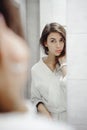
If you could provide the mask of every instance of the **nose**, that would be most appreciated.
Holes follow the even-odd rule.
[[[60,48],[58,47],[60,47],[60,42],[58,40],[56,43],[56,47]]]

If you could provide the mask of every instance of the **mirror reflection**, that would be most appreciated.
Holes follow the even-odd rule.
[[[66,87],[65,83],[66,77],[66,51],[66,29],[65,31],[66,25],[66,1],[64,0],[61,1],[51,0],[50,3],[46,0],[45,1],[41,0],[39,4],[39,2],[31,1],[28,5],[28,17],[27,19],[29,24],[28,33],[28,37],[29,43],[31,47],[31,64],[30,62],[31,76],[30,83],[29,83],[31,87],[30,89],[28,88],[29,91],[31,96],[30,95],[31,100],[36,108],[37,113],[42,115],[46,115],[51,118],[59,120],[66,120],[66,111]],[[60,67],[64,66],[63,67],[58,73],[56,72]],[[61,47],[57,47],[59,43],[61,43]],[[61,112],[63,117],[61,117],[61,113],[58,117],[59,112],[60,114]],[[40,110],[39,111],[38,106],[41,106]],[[34,34],[33,39],[32,38],[32,34]],[[55,51],[55,54],[53,54],[53,51]],[[56,49],[52,49],[54,48],[54,45]],[[58,104],[59,105],[60,108],[58,108]],[[62,74],[62,70],[63,68],[63,72]],[[31,7],[32,4],[32,9]],[[63,59],[60,58],[62,57]],[[40,64],[42,65],[37,65]],[[36,66],[38,67],[33,67]],[[57,87],[58,84],[58,89]],[[64,87],[59,87],[62,86]]]
[[[57,23],[49,23],[51,24],[46,24],[46,25],[43,30],[40,39],[40,44],[43,48],[46,55],[47,56],[42,57],[39,62],[36,63],[32,68],[31,73],[32,77],[31,90],[31,99],[34,104],[36,107],[38,112],[42,114],[48,116],[46,117],[51,118],[59,120],[66,120],[66,81],[66,56],[65,52],[66,46],[66,32],[63,26]]]

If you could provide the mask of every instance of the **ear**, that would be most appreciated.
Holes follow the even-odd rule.
[[[47,42],[44,42],[45,47],[48,47]]]

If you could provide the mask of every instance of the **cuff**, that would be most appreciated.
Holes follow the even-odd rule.
[[[63,63],[61,64],[59,69],[61,69],[65,66],[67,66],[67,64],[65,63]]]

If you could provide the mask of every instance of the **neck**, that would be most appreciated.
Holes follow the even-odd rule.
[[[47,55],[49,56],[45,59],[44,60],[45,63],[53,72],[56,66],[55,56],[51,56]]]
[[[55,57],[56,56],[49,56],[48,54],[47,60],[46,58],[47,63],[54,66],[56,64]]]

